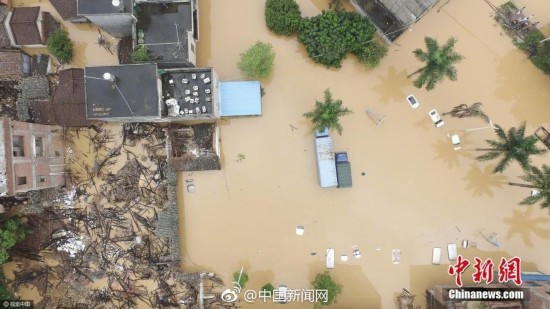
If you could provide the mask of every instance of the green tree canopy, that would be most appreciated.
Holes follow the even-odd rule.
[[[419,74],[418,78],[413,83],[415,87],[420,88],[424,87],[428,90],[431,90],[435,88],[436,84],[442,82],[446,77],[453,81],[457,79],[457,71],[454,65],[462,60],[463,56],[454,51],[454,46],[457,41],[453,38],[448,39],[447,43],[443,46],[439,46],[438,42],[434,39],[430,37],[425,37],[426,51],[419,49],[415,49],[413,52],[417,59],[425,63],[425,66],[412,73],[408,77]]]
[[[271,293],[273,292],[275,288],[274,287],[271,283],[268,283],[263,286],[262,286],[261,290],[264,291],[269,291]]]
[[[238,67],[245,76],[249,78],[258,78],[260,79],[269,77],[272,71],[274,59],[275,55],[271,44],[260,42],[259,41],[253,45],[253,46],[243,53],[241,54],[241,58],[237,65]]]
[[[328,294],[327,301],[323,301],[315,304],[315,308],[320,308],[331,305],[331,304],[336,303],[336,299],[337,295],[341,293],[342,285],[335,282],[330,275],[330,274],[327,270],[323,273],[317,274],[314,281],[311,283],[314,289],[319,290],[327,290]]]
[[[519,203],[522,205],[533,205],[540,202],[541,207],[544,208],[550,209],[550,169],[547,165],[543,165],[541,170],[535,167],[525,170],[525,174],[519,177],[528,184],[512,183],[508,183],[511,185],[530,188],[537,189],[538,193],[530,195],[524,199]]]
[[[352,113],[352,111],[347,108],[342,106],[342,100],[333,100],[332,95],[329,89],[326,89],[324,93],[324,102],[316,101],[316,106],[314,110],[303,114],[304,117],[311,120],[314,126],[314,130],[322,131],[326,128],[330,129],[336,129],[340,135],[343,130],[342,126],[339,121],[339,118]]]
[[[5,276],[2,270],[0,268],[0,300],[15,299],[16,299],[12,292],[8,289]]]
[[[73,45],[71,40],[70,40],[68,32],[63,30],[58,30],[51,34],[47,41],[47,47],[50,54],[57,58],[58,61],[62,64],[69,63],[72,59]]]
[[[16,243],[25,239],[28,233],[28,231],[19,218],[11,218],[4,222],[2,227],[0,229],[0,265],[6,262],[9,258],[9,251]]]
[[[535,147],[538,140],[534,135],[525,136],[526,123],[522,123],[518,128],[512,127],[506,133],[501,127],[497,125],[495,130],[498,140],[485,140],[491,148],[479,148],[475,150],[486,151],[486,153],[476,158],[478,160],[483,161],[487,161],[496,159],[500,160],[494,170],[494,173],[502,173],[511,161],[516,161],[521,165],[524,170],[529,170],[531,161],[530,156],[533,155],[540,155],[545,154],[548,150]]]
[[[146,46],[144,45],[140,45],[132,52],[131,57],[132,61],[135,63],[140,63],[145,62],[150,60],[150,57],[149,52]]]
[[[281,35],[290,36],[296,33],[299,28],[301,20],[301,12],[298,4],[293,0],[266,0],[264,13],[267,26],[274,34]]]
[[[305,47],[310,58],[315,62],[326,66],[327,67],[340,68],[342,64],[342,60],[350,53],[361,55],[366,58],[372,50],[367,48],[368,44],[371,43],[375,29],[374,25],[366,18],[355,12],[335,11],[325,11],[321,14],[310,18],[304,18],[301,23],[298,35],[298,39]],[[378,50],[375,54],[379,54]]]
[[[238,283],[241,289],[244,289],[246,285],[246,284],[249,280],[248,274],[246,272],[242,272],[242,275],[239,271],[233,273],[233,281]]]

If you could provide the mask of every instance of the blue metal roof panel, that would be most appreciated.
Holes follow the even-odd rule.
[[[261,115],[261,94],[259,81],[240,81],[238,82],[220,82],[220,116],[244,116]]]

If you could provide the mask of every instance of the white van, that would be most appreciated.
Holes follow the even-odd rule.
[[[326,268],[329,269],[333,269],[334,267],[335,259],[334,261],[335,256],[335,252],[334,249],[330,248],[326,249]]]

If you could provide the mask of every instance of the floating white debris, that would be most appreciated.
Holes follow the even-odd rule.
[[[69,253],[70,258],[71,257],[75,257],[77,253],[82,251],[85,249],[85,245],[82,239],[82,236],[76,236],[78,237],[71,238],[65,241],[59,246],[58,245],[57,250],[62,251]]]
[[[305,230],[303,226],[297,226],[296,229],[296,235],[303,236],[304,234],[304,232]]]
[[[395,264],[400,264],[401,258],[401,253],[400,249],[393,249],[392,252],[392,263]]]
[[[346,255],[341,255],[340,260],[343,262],[347,262],[348,260],[348,256]]]

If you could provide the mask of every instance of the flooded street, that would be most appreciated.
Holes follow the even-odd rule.
[[[329,70],[310,61],[296,38],[276,37],[268,32],[263,19],[263,1],[226,1],[204,0],[200,2],[201,40],[198,47],[199,66],[214,66],[222,80],[242,79],[236,65],[240,53],[259,40],[273,44],[276,55],[272,78],[264,81],[263,116],[255,118],[237,118],[221,121],[222,171],[180,174],[180,220],[183,269],[216,271],[229,285],[232,273],[244,266],[251,279],[246,288],[258,290],[266,283],[285,284],[294,289],[308,289],[316,273],[324,270],[324,253],[326,248],[336,249],[336,268],[330,272],[344,288],[334,308],[395,308],[397,295],[405,288],[418,295],[416,304],[424,306],[423,294],[425,289],[437,284],[453,284],[453,278],[446,273],[448,262],[444,253],[441,266],[431,266],[432,248],[457,243],[460,254],[468,257],[493,258],[496,263],[503,257],[518,256],[522,258],[522,269],[550,273],[550,258],[546,249],[550,244],[550,216],[537,206],[518,206],[518,202],[530,193],[528,189],[508,186],[509,181],[517,182],[522,170],[514,162],[503,174],[493,175],[494,162],[476,162],[474,148],[486,146],[484,140],[496,138],[491,129],[483,129],[466,132],[462,130],[487,126],[481,120],[444,117],[446,125],[436,130],[426,113],[433,108],[442,113],[461,103],[483,102],[483,109],[493,121],[507,129],[527,120],[527,132],[531,133],[541,124],[547,125],[550,114],[548,78],[533,66],[496,24],[490,7],[484,1],[472,1],[466,6],[454,0],[437,12],[438,5],[393,44],[379,68],[369,71],[350,56],[339,71]],[[332,134],[336,151],[347,151],[352,165],[353,189],[321,189],[318,184],[311,124],[300,115],[312,108],[326,88],[330,88],[334,98],[341,99],[355,114],[341,118],[343,135]],[[406,76],[421,66],[411,51],[424,45],[423,36],[432,36],[442,43],[452,35],[459,39],[455,49],[467,58],[457,66],[459,78],[456,82],[445,81],[430,92],[414,88]],[[302,15],[313,16],[319,13],[325,2],[300,0]],[[459,152],[453,150],[448,133],[459,133],[463,146]],[[377,127],[366,113],[367,107],[387,118]],[[502,247],[499,251],[482,237],[496,232]],[[421,103],[419,109],[411,109],[404,98],[413,92]],[[197,193],[182,193],[186,179],[193,179],[197,187]],[[401,249],[401,264],[392,264],[392,249]],[[462,239],[478,242],[478,248],[461,249]],[[309,303],[290,303],[288,308],[311,308]],[[295,236],[296,225],[305,226],[305,236]],[[361,249],[362,256],[359,260],[352,257],[353,248]],[[535,159],[536,166],[549,161],[546,157]],[[348,262],[339,262],[342,253],[351,257]],[[257,308],[258,304],[243,304],[244,308]],[[238,163],[238,154],[246,158]],[[471,269],[465,274],[471,278]]]
[[[69,33],[69,36],[73,43],[73,58],[70,64],[64,66],[64,68],[82,68],[86,66],[90,66],[111,65],[118,64],[118,57],[116,53],[116,47],[118,43],[118,39],[114,38],[104,31],[101,31],[107,41],[113,45],[112,54],[104,48],[96,44],[99,35],[98,28],[95,24],[79,24],[64,22],[62,28]],[[40,6],[43,11],[48,12],[59,22],[64,21],[49,1],[25,0],[13,0],[13,7],[19,7]],[[48,53],[46,47],[42,48],[23,48],[28,54],[44,53]]]

